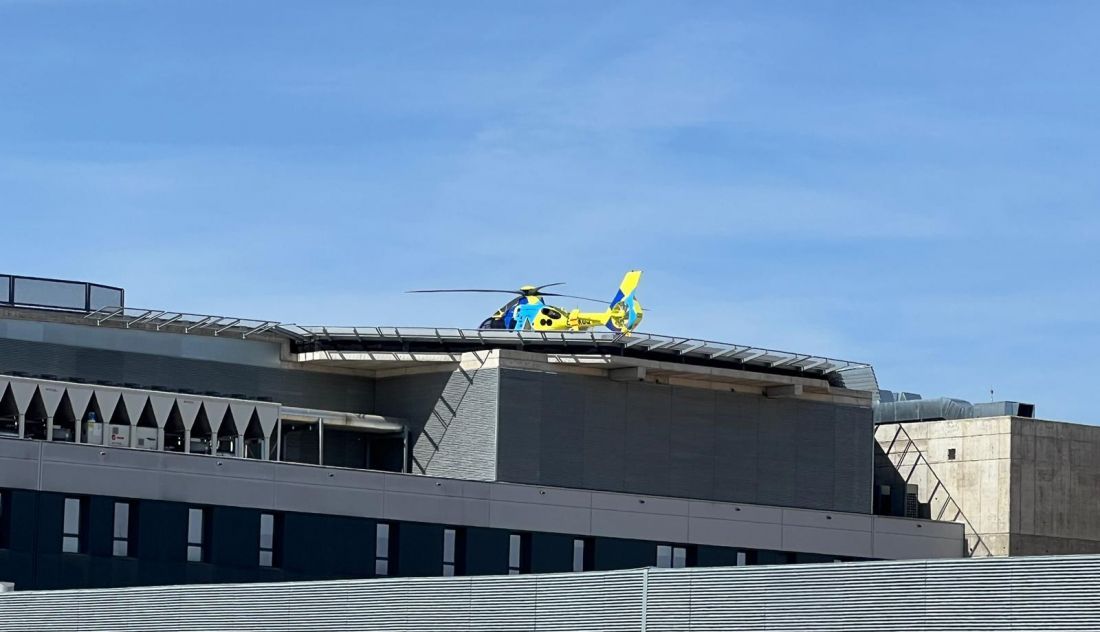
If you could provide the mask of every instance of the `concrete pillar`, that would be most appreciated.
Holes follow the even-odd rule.
[[[158,451],[165,451],[165,431],[163,427],[158,427],[157,437]]]
[[[276,426],[276,461],[283,461],[283,453],[282,430],[283,423],[281,418],[278,418]]]
[[[189,428],[185,428],[184,433],[184,453],[190,453],[191,435],[191,431]]]
[[[245,458],[244,449],[244,440],[243,435],[238,435],[235,439],[234,456],[241,458]]]
[[[53,441],[53,428],[54,430],[53,417],[48,415],[46,423],[46,441]]]
[[[22,412],[18,412],[18,437],[21,439],[25,438],[25,414]]]
[[[323,418],[318,418],[317,422],[318,426],[318,451],[319,465],[324,465],[323,453],[324,449],[323,422]]]
[[[265,436],[261,441],[261,459],[265,461],[270,460],[269,453],[269,438]]]

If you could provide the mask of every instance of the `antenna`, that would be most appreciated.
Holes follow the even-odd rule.
[[[990,393],[990,402],[993,402],[994,400],[994,390],[991,386],[989,393]]]

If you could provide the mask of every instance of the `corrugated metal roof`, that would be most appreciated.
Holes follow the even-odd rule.
[[[1079,630],[1100,628],[1100,555],[690,569],[655,569],[547,575],[369,580],[268,584],[223,584],[0,594],[0,630],[90,631],[95,630],[407,630],[432,631],[513,630],[568,631],[614,630],[687,631],[724,630]]]

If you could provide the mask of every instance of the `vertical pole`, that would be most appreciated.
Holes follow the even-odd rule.
[[[244,439],[242,435],[238,435],[235,439],[235,443],[234,456],[241,458],[245,458],[244,449]]]
[[[21,439],[25,438],[25,414],[22,412],[18,412],[18,437]]]
[[[402,473],[409,473],[409,430],[407,426],[403,428],[403,454]]]
[[[163,427],[158,427],[157,435],[157,439],[158,451],[165,451],[165,431]]]
[[[324,461],[323,457],[324,451],[323,422],[323,418],[317,418],[318,430],[318,451],[319,465],[324,465]]]
[[[184,453],[190,453],[191,443],[191,430],[185,428],[184,433]]]
[[[261,441],[261,459],[266,461],[270,460],[269,449],[269,438],[265,435]]]
[[[46,424],[46,441],[53,441],[53,433],[54,425],[52,416],[48,416]]]
[[[281,417],[277,420],[276,433],[276,461],[283,461],[283,448],[282,435],[283,423]]]
[[[649,568],[647,567],[642,569],[642,588],[641,611],[641,617],[640,632],[647,632],[648,596],[648,592]]]

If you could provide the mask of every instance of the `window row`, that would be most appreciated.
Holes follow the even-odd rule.
[[[366,520],[226,508],[215,529],[215,508],[202,506],[179,507],[166,511],[164,505],[147,507],[145,501],[65,495],[56,499],[57,522],[53,526],[31,523],[34,532],[56,534],[55,551],[70,554],[110,555],[115,557],[164,559],[167,555],[186,562],[261,568],[282,568],[295,573],[336,573],[347,576],[465,575],[470,574],[605,570],[652,565],[660,568],[824,562],[837,561],[831,556],[759,550],[749,550],[543,533],[511,532],[480,528]],[[0,548],[11,547],[12,491],[0,490]],[[139,529],[143,512],[150,523]],[[292,525],[291,540],[285,536],[287,524]],[[45,516],[36,508],[30,515]]]
[[[87,526],[86,498],[78,497],[65,497],[64,502],[61,551],[67,553],[85,553]],[[191,562],[209,562],[211,535],[209,509],[202,507],[189,507],[187,518],[186,561]],[[136,502],[118,500],[113,504],[112,556],[129,557],[135,553]],[[257,553],[257,564],[262,567],[278,567],[281,540],[281,515],[266,512],[259,514]],[[464,548],[462,528],[447,527],[442,530],[441,575],[446,576],[462,575],[458,552]],[[390,561],[393,556],[391,534],[394,524],[380,522],[375,524],[374,575],[390,576]],[[513,533],[508,536],[508,575],[530,572],[530,533]],[[688,565],[688,547],[656,544],[655,559],[657,568],[681,568]],[[572,570],[578,572],[591,569],[590,552],[591,542],[589,538],[577,537],[572,541]],[[0,523],[7,518],[7,493],[0,495]],[[738,553],[738,565],[745,565],[745,553]]]

